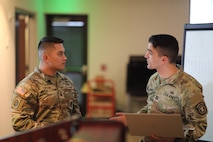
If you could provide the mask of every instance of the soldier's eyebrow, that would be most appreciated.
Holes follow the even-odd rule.
[[[147,51],[151,53],[153,53],[153,51],[152,50],[147,48]]]
[[[153,51],[150,49],[146,49],[151,52]]]

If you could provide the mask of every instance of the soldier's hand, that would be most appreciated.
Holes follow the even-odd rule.
[[[126,127],[127,125],[127,123],[126,118],[124,114],[119,112],[120,113],[116,113],[116,116],[110,118],[109,120],[117,121],[122,122]]]

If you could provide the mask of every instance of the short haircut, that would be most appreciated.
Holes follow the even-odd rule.
[[[61,39],[56,37],[50,36],[45,36],[47,37],[43,37],[40,41],[38,45],[38,49],[42,48],[44,43],[62,43],[65,41]]]
[[[45,36],[47,37],[43,37],[40,41],[38,45],[38,52],[39,58],[41,58],[43,51],[47,49],[47,48],[51,48],[54,47],[54,44],[59,43],[63,43],[64,41],[64,40],[57,37],[51,36]]]
[[[179,49],[178,40],[177,42],[176,38],[170,35],[166,34],[158,34],[156,35],[152,35],[149,39],[149,43],[152,43],[153,47],[157,49],[160,56],[167,56],[169,59],[170,63],[175,63],[178,55]]]

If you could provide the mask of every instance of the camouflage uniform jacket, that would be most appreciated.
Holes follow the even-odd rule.
[[[12,114],[12,124],[13,128],[17,131],[40,127],[62,120],[66,120],[70,119],[75,114],[81,116],[80,108],[78,102],[77,97],[78,99],[78,94],[74,86],[72,80],[67,77],[61,73],[57,72],[56,76],[52,77],[48,76],[41,72],[36,67],[35,71],[30,74],[21,81],[17,86],[14,91],[11,104]]]
[[[190,141],[195,141],[199,139],[205,133],[207,126],[207,110],[202,92],[202,85],[191,76],[179,69],[175,74],[170,77],[166,79],[161,79],[157,72],[151,76],[147,85],[147,95],[148,93],[147,105],[137,112],[140,113],[152,113],[181,114],[184,127],[184,131],[185,137],[184,139],[179,139],[179,141],[189,142]]]

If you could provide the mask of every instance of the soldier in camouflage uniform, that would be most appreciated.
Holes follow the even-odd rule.
[[[12,112],[12,125],[14,130],[18,131],[30,129],[45,126],[52,123],[64,120],[70,120],[74,116],[80,117],[81,115],[80,109],[78,101],[78,94],[75,88],[73,83],[70,78],[59,72],[59,71],[64,69],[67,58],[64,54],[65,50],[63,46],[63,40],[55,37],[45,37],[39,42],[38,49],[38,53],[40,61],[39,67],[35,69],[35,71],[30,74],[21,81],[19,83],[16,87],[13,94],[11,106]]]
[[[148,69],[156,69],[157,72],[151,76],[148,82],[147,87],[147,95],[148,93],[147,105],[137,112],[140,113],[154,113],[177,114],[181,114],[184,127],[184,133],[185,137],[180,139],[181,138],[168,138],[160,137],[153,135],[147,136],[141,141],[144,142],[192,142],[197,141],[200,137],[204,135],[207,127],[207,114],[208,112],[205,104],[204,97],[202,93],[202,86],[198,81],[188,74],[184,72],[176,66],[176,58],[178,54],[179,49],[177,40],[172,36],[164,34],[154,35],[149,38],[148,50],[144,57],[147,59],[147,64]],[[127,125],[125,117],[122,113],[118,113],[116,117],[111,118],[111,120],[122,121]],[[138,126],[143,127],[139,123]]]

